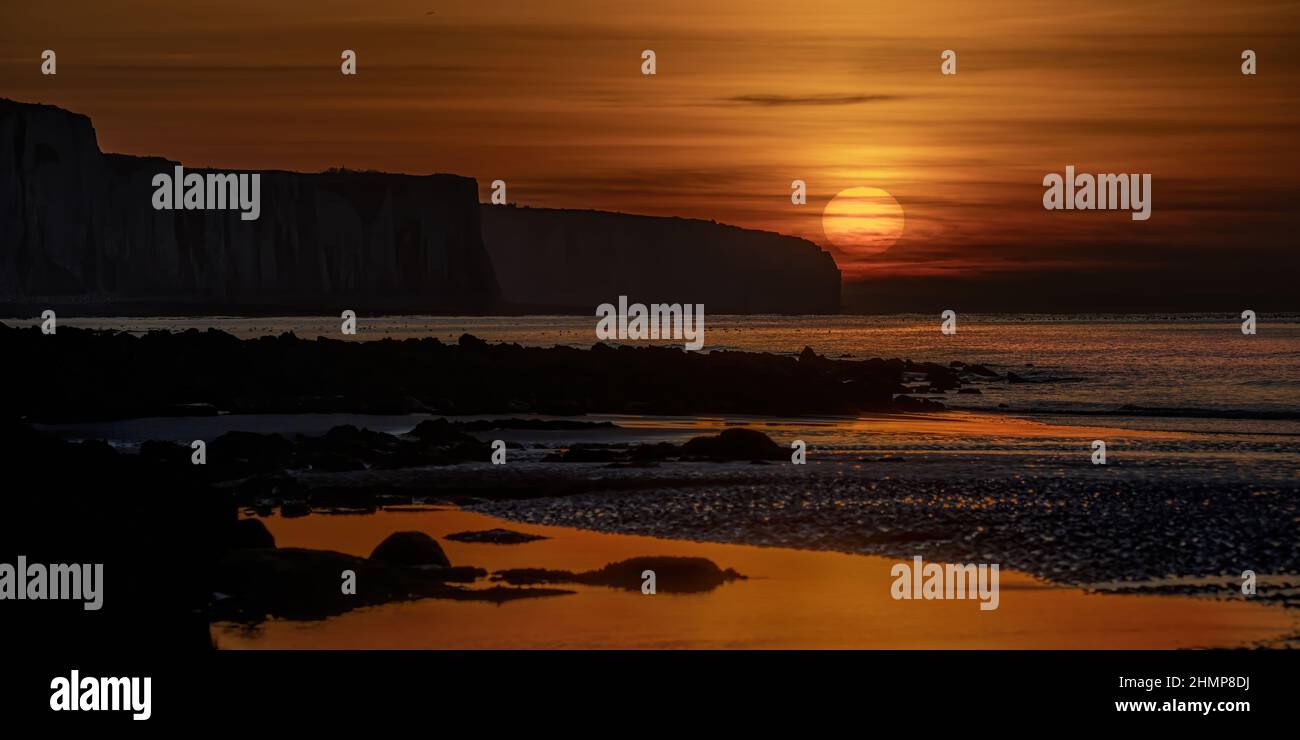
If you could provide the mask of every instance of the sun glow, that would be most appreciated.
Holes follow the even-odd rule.
[[[825,236],[833,245],[846,254],[856,257],[873,255],[884,251],[894,244],[904,231],[904,212],[898,202],[885,190],[872,187],[856,187],[841,191],[827,205],[823,213],[822,223]]]

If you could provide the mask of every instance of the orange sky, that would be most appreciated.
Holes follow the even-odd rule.
[[[56,104],[92,116],[104,151],[168,156],[190,165],[311,170],[340,166],[418,173],[451,172],[477,177],[485,199],[491,179],[507,180],[510,199],[521,204],[691,216],[804,236],[829,248],[821,227],[821,209],[837,191],[856,186],[880,187],[893,194],[906,212],[906,233],[892,249],[870,257],[832,250],[849,281],[1068,273],[1154,275],[1186,269],[1189,285],[1212,285],[1224,259],[1256,261],[1293,261],[1300,110],[1300,7],[1297,3],[1063,2],[666,1],[659,2],[396,0],[233,0],[216,4],[136,2],[7,3],[0,11],[0,97]],[[1118,213],[1044,212],[1042,176],[1071,164],[1086,172],[1152,172],[1155,210],[1145,223]],[[337,67],[344,47],[358,51],[360,75],[344,78]],[[59,75],[39,75],[39,55],[46,47],[58,51]],[[1247,47],[1259,52],[1259,75],[1240,75],[1240,52]],[[648,47],[658,53],[658,76],[640,75],[640,53]],[[939,75],[942,50],[958,51],[958,75]],[[790,204],[790,180],[808,182],[808,205]]]

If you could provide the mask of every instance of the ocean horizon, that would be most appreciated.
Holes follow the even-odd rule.
[[[1259,315],[1257,335],[1243,335],[1238,317],[1224,312],[1137,314],[960,314],[955,335],[940,334],[938,314],[841,315],[825,316],[745,315],[706,316],[704,351],[737,351],[796,356],[805,347],[833,359],[905,358],[920,362],[981,364],[1024,382],[992,382],[978,385],[979,393],[935,395],[953,409],[1051,414],[1124,416],[1166,420],[1161,428],[1195,425],[1198,430],[1300,433],[1300,312]],[[487,341],[534,347],[566,346],[585,349],[597,343],[594,318],[568,315],[498,316],[402,316],[359,317],[356,335],[341,335],[339,318],[317,316],[59,317],[60,325],[135,333],[216,329],[243,339],[292,333],[304,339],[323,337],[353,341],[433,338],[454,344],[465,333]],[[628,346],[682,346],[679,340],[622,341]],[[9,326],[37,325],[39,320],[5,320]]]

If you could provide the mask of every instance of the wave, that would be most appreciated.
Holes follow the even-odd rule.
[[[1290,421],[1300,420],[1300,409],[1289,410],[1236,408],[1176,407],[1155,407],[1126,404],[1118,408],[1106,409],[1093,409],[1045,407],[1026,409],[1034,413],[1046,413],[1062,415],[1095,416],[1115,416],[1177,418],[1195,418],[1245,420]]]

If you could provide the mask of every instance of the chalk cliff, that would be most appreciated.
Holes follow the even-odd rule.
[[[799,238],[693,219],[642,216],[586,210],[562,210],[484,204],[480,210],[484,242],[493,260],[504,303],[531,309],[569,309],[593,312],[600,303],[616,303],[619,295],[627,295],[632,302],[704,303],[706,313],[766,313],[811,314],[835,313],[839,309],[840,273],[831,256],[813,243]]]
[[[175,161],[101,153],[90,118],[55,107],[0,99],[0,305],[25,312],[49,307],[74,313],[341,312],[409,312],[484,311],[495,305],[497,290],[491,262],[481,242],[475,180],[443,174],[421,176],[345,171],[319,173],[261,172],[261,218],[243,222],[237,210],[153,210],[153,175],[172,172]]]
[[[586,313],[625,294],[633,302],[704,303],[707,313],[832,313],[839,309],[840,275],[831,257],[807,240],[698,220],[641,216],[583,210],[560,210],[478,205],[474,179],[442,174],[423,176],[351,171],[315,173],[260,172],[260,219],[241,221],[239,210],[153,210],[153,176],[172,173],[178,163],[161,158],[101,153],[90,118],[52,106],[0,99],[0,314],[34,314],[47,307],[65,314],[341,313],[426,313],[563,310]],[[186,168],[185,173],[207,174],[213,170]]]

